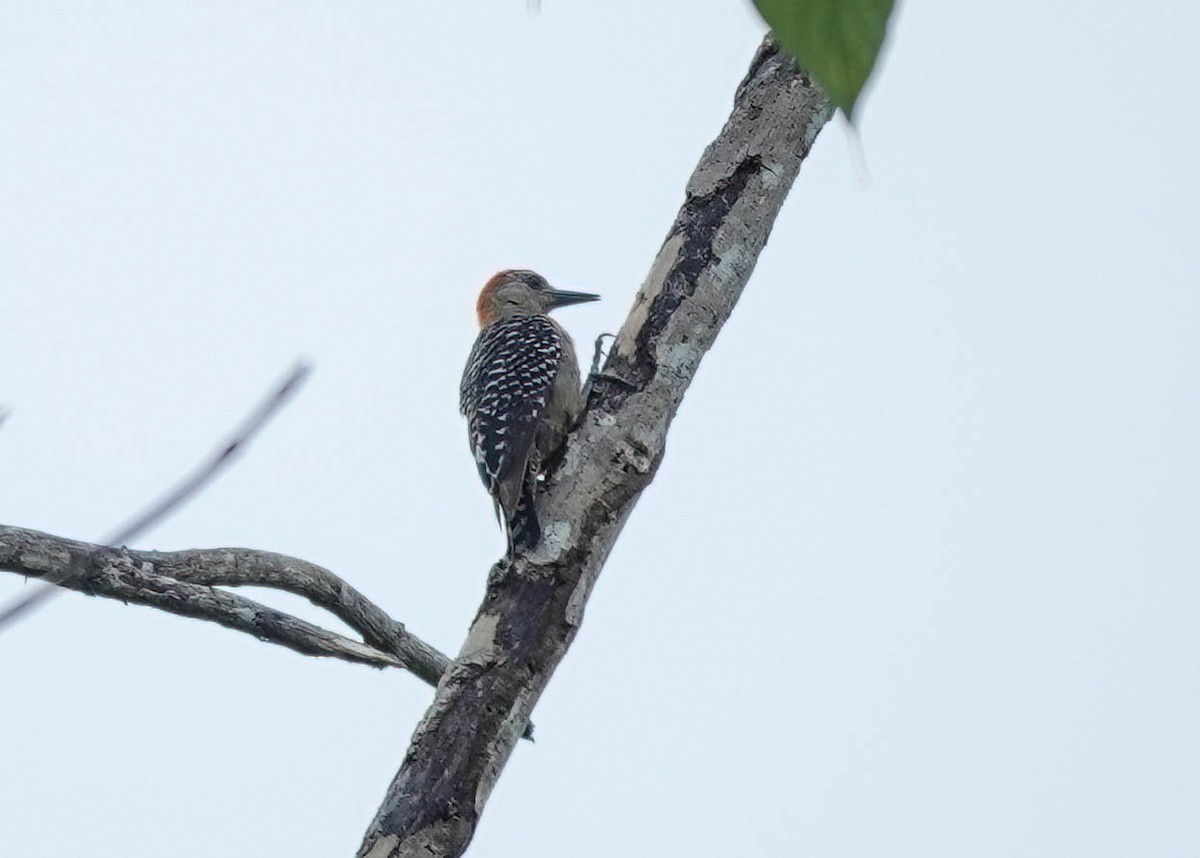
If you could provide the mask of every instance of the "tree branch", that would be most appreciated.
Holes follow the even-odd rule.
[[[594,380],[584,418],[554,473],[549,474],[537,503],[545,537],[533,553],[492,567],[485,597],[462,650],[444,678],[360,847],[359,858],[456,858],[465,851],[490,792],[540,694],[574,638],[594,582],[640,493],[650,484],[663,455],[667,430],[703,356],[734,308],[804,158],[832,111],[823,93],[768,40],[760,48],[736,96],[733,112],[717,139],[707,148],[688,184],[685,201],[618,336],[601,375]]]
[[[85,593],[153,607],[176,614],[214,622],[307,655],[326,656],[379,667],[404,667],[434,687],[449,664],[449,658],[406,631],[404,626],[340,578],[315,564],[273,553],[238,549],[214,549],[171,552],[136,551],[124,548],[111,548],[57,537],[36,531],[0,525],[0,570],[53,581],[59,586]],[[363,644],[240,596],[216,589],[218,585],[271,587],[296,594],[331,612],[364,637]]]
[[[105,545],[122,545],[139,535],[197,494],[225,468],[271,420],[297,391],[312,370],[308,364],[299,361],[280,384],[275,387],[216,449],[212,454],[176,485],[104,540]],[[61,583],[51,574],[45,574],[45,584],[39,589],[0,610],[0,629],[11,624],[21,616],[30,612],[60,592],[54,585]]]
[[[323,567],[306,561],[270,552],[236,548],[220,548],[174,552],[129,552],[136,560],[153,563],[161,574],[188,582],[210,586],[264,586],[305,597],[313,604],[329,611],[361,635],[368,645],[398,657],[405,667],[428,684],[436,686],[451,661],[447,656],[407,631],[402,623],[394,619],[350,584]]]

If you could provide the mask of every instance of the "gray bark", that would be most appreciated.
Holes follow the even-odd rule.
[[[58,537],[32,530],[0,525],[0,570],[52,581],[59,586],[89,594],[158,608],[171,613],[214,622],[307,655],[333,657],[377,667],[404,667],[435,687],[450,659],[412,634],[345,581],[320,566],[275,553],[233,548],[164,552],[112,548]],[[331,612],[364,637],[361,643],[216,587],[249,585],[273,588],[296,594]]]
[[[459,656],[452,662],[360,847],[359,858],[450,857],[463,855],[491,790],[525,726],[534,705],[577,632],[590,591],[622,527],[662,459],[668,428],[701,360],[732,311],[812,142],[833,113],[823,93],[768,40],[760,49],[736,95],[733,113],[717,139],[708,147],[689,182],[684,203],[617,338],[603,371],[592,387],[584,417],[555,470],[548,475],[537,504],[545,538],[534,552],[492,567],[485,597]]]

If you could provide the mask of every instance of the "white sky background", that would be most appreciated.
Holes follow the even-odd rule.
[[[907,3],[860,121],[870,180],[864,183],[840,122],[821,134],[743,299],[679,413],[658,478],[639,504],[598,586],[580,636],[537,709],[538,743],[519,746],[484,814],[473,856],[1193,856],[1200,853],[1200,505],[1198,103],[1197,5],[1016,1],[1003,4]],[[298,355],[317,368],[301,396],[221,482],[138,544],[161,549],[243,544],[326,563],[445,651],[456,652],[503,541],[467,450],[456,395],[478,286],[499,267],[534,266],[559,287],[603,292],[605,302],[560,314],[582,343],[618,327],[680,203],[687,175],[723,120],[763,28],[738,0],[578,3],[549,0],[533,15],[522,2],[5,3],[0,8],[0,400],[15,410],[0,432],[0,521],[90,540],[107,532],[202,458]],[[0,639],[0,855],[334,856],[352,854],[431,695],[415,678],[298,655],[210,625],[69,593]],[[1,575],[0,599],[28,592],[18,577]]]

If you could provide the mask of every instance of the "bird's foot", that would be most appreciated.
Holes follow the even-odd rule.
[[[596,339],[594,347],[593,359],[589,373],[589,377],[596,377],[599,372],[601,362],[605,355],[603,349],[603,343],[606,338],[616,339],[615,334],[605,333],[601,333]]]

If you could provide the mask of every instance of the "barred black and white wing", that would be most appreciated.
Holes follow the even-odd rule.
[[[535,445],[538,421],[551,395],[563,356],[562,337],[555,325],[545,316],[521,316],[501,320],[486,327],[475,341],[460,387],[460,409],[467,419],[470,445],[482,480],[497,504],[497,512],[512,535],[514,518],[527,485],[529,461]]]

